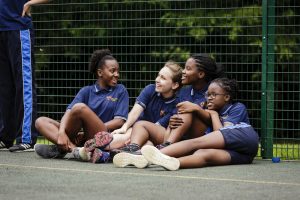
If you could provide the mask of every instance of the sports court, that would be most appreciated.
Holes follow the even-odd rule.
[[[12,153],[0,150],[0,200],[37,199],[104,200],[127,199],[237,199],[250,200],[270,199],[275,200],[300,199],[300,98],[299,69],[300,35],[300,1],[260,1],[180,0],[176,1],[166,0],[113,0],[93,0],[89,1],[75,0],[57,0],[34,8],[32,14],[35,27],[36,83],[38,91],[38,115],[60,120],[68,106],[81,87],[95,83],[95,79],[88,71],[89,56],[95,49],[104,48],[110,49],[120,62],[120,82],[127,87],[130,98],[130,107],[134,104],[136,97],[143,88],[154,81],[158,71],[167,60],[171,59],[181,63],[192,53],[206,53],[212,55],[226,70],[229,78],[236,79],[240,86],[239,100],[247,105],[251,123],[260,135],[260,150],[253,164],[180,170],[171,172],[155,166],[146,169],[126,168],[116,168],[111,164],[95,164],[80,162],[70,159],[41,159],[34,152]],[[279,163],[274,163],[269,159],[274,156],[279,157],[283,160]]]
[[[188,169],[176,171],[168,171],[156,166],[152,166],[146,169],[126,168],[116,168],[111,164],[94,164],[81,162],[70,159],[43,159],[37,156],[34,152],[12,153],[5,151],[1,151],[0,156],[0,172],[1,176],[0,187],[0,199],[72,199],[76,200],[83,199],[158,199],[275,199],[297,199],[300,195],[300,162],[296,161],[289,162],[285,161],[278,163],[273,163],[269,160],[255,160],[253,165],[243,165],[214,167],[210,167],[199,169]]]

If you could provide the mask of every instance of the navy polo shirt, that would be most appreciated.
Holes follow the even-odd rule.
[[[193,89],[191,85],[185,87],[181,89],[179,93],[179,97],[181,102],[186,101],[188,101],[196,104],[203,108],[205,104],[206,101],[205,94],[208,88],[209,84],[208,84],[201,90],[197,90]]]
[[[236,125],[237,124],[242,123],[249,124],[250,126],[250,121],[248,115],[247,109],[246,109],[245,105],[239,102],[236,102],[232,104],[227,104],[219,111],[219,115],[222,125],[226,124],[226,126]],[[207,134],[213,130],[212,127],[209,127],[206,131]]]
[[[150,84],[144,88],[140,94],[137,98],[136,103],[140,105],[145,109],[139,118],[139,120],[144,120],[158,124],[166,128],[168,126],[169,120],[172,114],[176,108],[176,104],[179,102],[179,98],[175,97],[177,96],[168,99],[164,99],[160,94],[155,91],[155,86],[154,84]]]
[[[31,29],[32,27],[32,21],[31,17],[27,16],[22,17],[23,6],[29,0],[0,0],[0,31],[20,30]]]
[[[237,102],[233,104],[228,104],[223,107],[219,112],[219,114],[222,124],[227,123],[227,125],[234,125],[243,122],[247,124],[251,124],[250,123],[248,115],[247,110],[244,104]]]
[[[121,118],[125,120],[127,119],[128,115],[129,101],[129,97],[128,93],[126,89],[123,84],[118,84],[114,87],[107,89],[101,88],[97,83],[90,86],[86,86],[81,89],[76,96],[67,109],[71,109],[75,103],[83,103],[87,105],[104,123],[109,121],[115,118]]]

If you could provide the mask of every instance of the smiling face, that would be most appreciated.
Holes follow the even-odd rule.
[[[168,98],[173,96],[175,92],[175,90],[179,87],[178,83],[174,83],[172,79],[173,75],[172,70],[165,66],[160,71],[156,79],[155,78],[156,86],[155,91],[159,93],[161,93],[164,98]]]
[[[230,95],[226,93],[226,91],[216,83],[214,82],[209,85],[207,93],[207,106],[209,110],[213,110],[218,111],[224,107],[230,100]]]
[[[195,59],[191,58],[190,58],[186,61],[185,66],[185,67],[183,71],[182,79],[182,83],[183,85],[187,85],[191,84],[192,85],[197,82],[200,78],[204,77],[204,72],[199,70],[197,67]]]
[[[98,69],[97,73],[100,78],[100,86],[104,88],[116,86],[119,78],[119,65],[117,61],[112,59],[113,60],[107,59],[102,67]]]

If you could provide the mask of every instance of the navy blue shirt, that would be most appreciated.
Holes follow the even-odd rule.
[[[129,97],[128,93],[126,89],[123,84],[118,84],[114,87],[107,89],[100,88],[100,87],[97,83],[90,86],[86,86],[81,89],[76,96],[67,109],[71,109],[76,103],[83,103],[87,105],[103,122],[107,122],[115,118],[121,118],[126,120],[128,116],[129,102]]]
[[[223,126],[230,126],[235,125],[241,123],[249,124],[250,126],[250,121],[248,115],[247,109],[246,109],[245,105],[239,102],[236,102],[232,104],[226,104],[219,112],[219,114],[220,120]],[[212,131],[213,130],[212,127],[209,127],[206,131],[205,133],[208,133]]]
[[[204,108],[205,102],[206,102],[205,93],[207,91],[209,84],[206,84],[208,85],[201,90],[197,90],[193,89],[191,85],[185,87],[180,90],[179,94],[180,102],[187,101],[194,103],[198,105],[203,108]]]
[[[179,98],[175,97],[177,96],[168,99],[164,99],[160,94],[155,91],[155,86],[154,84],[150,84],[144,88],[140,94],[137,98],[136,103],[140,105],[145,109],[139,118],[139,120],[145,120],[154,123],[158,124],[166,128],[168,126],[169,120],[172,114],[176,108],[176,104],[179,102]]]
[[[0,0],[0,31],[19,30],[31,29],[32,27],[32,21],[31,17],[27,16],[22,17],[23,6],[29,0]]]
[[[226,126],[231,125],[235,125],[239,123],[243,122],[247,124],[251,124],[250,123],[248,115],[247,110],[244,104],[237,102],[233,104],[228,104],[223,107],[219,112],[220,119],[223,125],[227,124],[226,125]]]

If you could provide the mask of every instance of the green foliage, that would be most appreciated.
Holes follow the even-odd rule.
[[[52,118],[59,119],[67,106],[80,87],[94,82],[93,78],[87,71],[90,54],[96,49],[103,48],[109,48],[120,62],[121,70],[121,81],[129,90],[132,105],[141,88],[153,81],[158,71],[167,60],[172,59],[183,64],[191,53],[207,53],[213,55],[218,63],[222,63],[229,77],[239,80],[241,94],[239,99],[247,105],[254,128],[260,129],[261,92],[262,31],[262,14],[261,1],[240,0],[222,1],[218,0],[178,1],[148,0],[150,1],[120,0],[116,1],[100,0],[83,1],[79,0],[58,0],[35,8],[33,14],[36,31],[36,47],[37,73],[39,92],[39,102],[50,102],[39,109],[45,112],[53,113]],[[285,0],[276,2],[276,8],[275,17],[275,26],[274,44],[269,44],[268,48],[274,48],[275,61],[274,84],[274,91],[287,91],[293,88],[292,92],[284,95],[279,92],[274,101],[276,108],[281,108],[281,102],[286,99],[292,99],[285,105],[292,110],[299,110],[299,89],[299,79],[300,43],[299,8],[299,1]],[[287,130],[291,126],[299,129],[291,119],[286,122],[277,122],[278,129]],[[293,112],[281,115],[281,109],[275,112],[278,119],[291,118],[300,115]],[[48,94],[55,94],[49,98]]]

